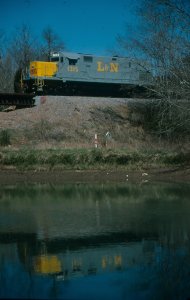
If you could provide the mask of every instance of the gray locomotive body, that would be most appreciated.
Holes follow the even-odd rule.
[[[45,93],[66,94],[88,94],[90,91],[96,95],[97,93],[104,94],[108,94],[110,96],[114,95],[122,90],[126,92],[137,88],[143,88],[149,85],[151,76],[146,62],[136,60],[124,57],[113,56],[111,57],[98,56],[65,52],[60,52],[56,53],[51,53],[51,62],[31,62],[28,75],[24,79],[24,84],[30,92],[34,89]]]

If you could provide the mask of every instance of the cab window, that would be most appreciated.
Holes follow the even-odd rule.
[[[69,65],[76,65],[77,63],[77,59],[73,59],[69,58],[68,57]]]
[[[58,62],[59,61],[59,57],[51,57],[51,62]]]

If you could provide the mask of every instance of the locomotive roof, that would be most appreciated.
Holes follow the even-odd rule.
[[[87,53],[88,54],[83,53],[71,52],[64,51],[60,51],[58,52],[52,52],[52,57],[55,56],[63,56],[69,59],[78,60],[79,58],[86,57],[92,57],[96,59],[100,58],[104,60],[110,59],[115,60],[119,59],[131,62],[134,62],[139,63],[145,66],[150,68],[149,64],[146,60],[138,58],[123,56],[113,55],[107,56],[95,55]]]
[[[88,54],[84,53],[70,52],[61,51],[59,52],[55,52],[59,55],[62,55],[68,58],[73,59],[77,59],[81,57],[82,56],[100,57],[104,57],[106,58],[110,57],[121,58],[129,58],[127,57],[115,55],[106,56],[104,55],[97,55],[86,53]]]

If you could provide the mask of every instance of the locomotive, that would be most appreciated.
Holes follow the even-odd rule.
[[[50,61],[32,61],[27,72],[22,77],[22,86],[25,93],[65,95],[109,95],[107,96],[125,95],[134,91],[141,91],[147,88],[151,81],[151,73],[146,62],[125,57],[112,56],[108,57],[77,53],[63,52],[53,52],[51,55]]]

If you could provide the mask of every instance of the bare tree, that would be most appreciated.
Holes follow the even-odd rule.
[[[51,52],[54,51],[56,51],[63,50],[65,46],[64,45],[64,44],[59,37],[53,30],[52,28],[48,26],[48,27],[43,30],[42,35],[44,43],[43,42],[42,48],[42,52],[44,59],[50,61]]]
[[[133,55],[140,55],[148,60],[151,64],[154,75],[153,83],[151,88],[157,97],[157,108],[155,109],[154,120],[159,128],[160,134],[165,134],[170,136],[178,132],[185,133],[189,133],[190,123],[190,28],[190,2],[183,0],[176,1],[174,0],[143,0],[139,12],[142,20],[141,29],[136,37],[131,37],[131,43],[129,44],[124,37],[120,37],[119,42],[127,49],[134,49]]]
[[[0,62],[0,92],[13,92],[14,71],[13,63],[11,55],[8,52],[6,55],[1,57]]]
[[[30,61],[35,58],[36,54],[36,42],[33,37],[30,28],[26,25],[22,25],[17,31],[12,41],[10,46],[10,50],[15,62],[17,68],[24,69],[28,66]]]
[[[2,30],[0,30],[0,60],[3,54],[4,44],[4,34]]]
[[[23,24],[20,28],[18,28],[13,38],[9,43],[9,47],[7,51],[11,54],[12,64],[12,72],[13,76],[11,77],[12,83],[16,92],[22,92],[21,79],[23,72],[26,72],[29,66],[30,61],[35,59],[38,49],[38,44],[34,38],[30,29],[27,25]]]
[[[14,76],[13,65],[13,61],[9,51],[8,51],[6,43],[6,36],[4,32],[2,31],[0,31],[0,92],[12,92],[13,90],[13,80]]]

